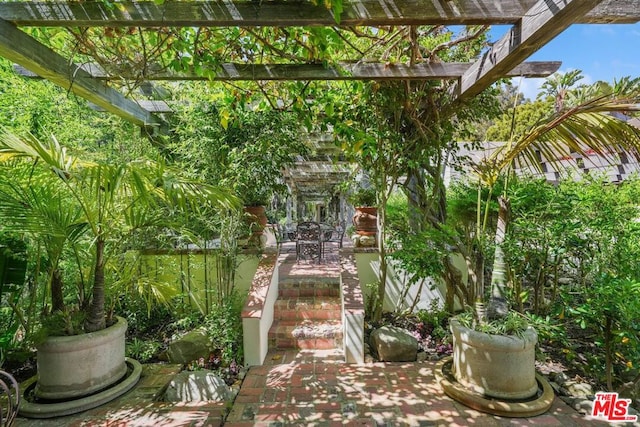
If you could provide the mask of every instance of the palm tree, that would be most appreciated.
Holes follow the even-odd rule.
[[[570,90],[576,83],[584,78],[581,70],[572,70],[563,74],[558,72],[554,73],[551,77],[547,78],[541,87],[542,91],[539,96],[544,95],[553,97],[555,102],[555,112],[558,113],[565,108],[565,101]]]
[[[627,77],[613,83],[611,90],[573,107],[555,112],[550,116],[533,127],[530,131],[517,141],[505,144],[495,152],[489,162],[495,175],[505,172],[511,173],[515,162],[541,171],[541,158],[546,159],[549,164],[557,170],[563,167],[559,162],[575,153],[587,156],[587,151],[595,152],[612,165],[619,161],[619,154],[626,152],[636,156],[640,156],[640,130],[621,119],[620,115],[640,111],[640,78],[632,79]],[[509,222],[510,204],[505,185],[505,192],[498,198],[499,206],[498,219],[495,237],[496,250],[491,285],[491,298],[488,312],[498,317],[505,314],[506,277],[506,265],[502,246]]]
[[[169,213],[176,210],[195,211],[214,208],[235,209],[239,205],[235,197],[223,189],[184,179],[179,173],[160,162],[141,160],[119,165],[96,161],[88,161],[72,156],[54,139],[45,143],[30,135],[19,137],[5,129],[0,134],[0,164],[6,165],[17,162],[26,163],[40,174],[47,173],[46,179],[28,182],[32,189],[16,188],[10,195],[15,196],[12,207],[0,208],[0,216],[17,229],[22,225],[24,230],[44,239],[49,239],[61,254],[62,247],[70,238],[85,235],[90,238],[93,257],[91,268],[92,283],[90,303],[86,307],[85,331],[90,332],[105,329],[105,268],[107,260],[107,248],[117,246],[119,239],[141,228],[152,226],[172,226]],[[56,233],[51,228],[50,216],[44,214],[24,220],[38,208],[38,196],[31,197],[30,191],[44,191],[48,186],[50,207],[61,220]],[[31,202],[25,203],[27,197],[32,198]],[[57,302],[53,307],[61,307]]]

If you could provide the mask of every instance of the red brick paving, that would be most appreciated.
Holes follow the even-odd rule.
[[[155,365],[144,365],[140,381],[131,391],[111,402],[97,408],[73,415],[41,420],[20,418],[16,420],[15,426],[21,427],[146,427],[221,426],[226,415],[226,404],[222,402],[196,402],[188,404],[177,404],[153,401],[155,397],[160,394],[172,377],[183,368],[179,365]]]
[[[242,401],[242,408],[235,405],[224,426],[239,426],[241,422],[253,422],[258,426],[262,422],[271,422],[270,427],[290,425],[323,426],[337,425],[370,426],[557,426],[606,425],[589,420],[576,412],[559,399],[555,401],[549,412],[540,416],[526,419],[515,419],[493,416],[470,409],[447,397],[437,383],[434,374],[436,362],[394,363],[378,363],[359,365],[348,365],[332,360],[324,361],[321,353],[302,350],[294,361],[291,354],[271,360],[268,355],[268,372],[263,365],[258,368],[259,377],[254,377],[254,368],[250,369],[247,378],[259,378],[262,382],[262,393],[257,392],[261,387],[252,382],[245,382],[238,396]],[[289,358],[288,362],[280,364],[276,362]],[[242,397],[251,395],[253,402]]]
[[[152,402],[149,397],[180,369],[174,365],[160,366],[146,366],[143,378],[135,389],[121,398],[100,408],[72,416],[46,420],[31,420],[19,419],[15,426],[75,426],[144,427],[214,426],[237,427],[260,426],[475,426],[499,427],[504,426],[579,426],[608,425],[586,419],[557,398],[548,413],[528,419],[510,419],[484,414],[466,407],[448,398],[436,383],[433,370],[437,364],[433,362],[399,363],[379,363],[359,365],[347,365],[340,361],[340,354],[334,351],[297,351],[289,350],[268,354],[267,365],[252,367],[245,378],[239,393],[224,424],[225,404],[209,403],[173,405],[168,403]]]

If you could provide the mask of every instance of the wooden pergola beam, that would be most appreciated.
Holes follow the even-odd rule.
[[[126,98],[119,92],[109,87],[103,82],[93,79],[90,74],[17,28],[12,24],[0,19],[0,55],[52,82],[64,88],[69,90],[108,111],[138,125],[145,127],[162,125],[161,121],[132,101]]]
[[[533,7],[526,12],[519,23],[515,25],[478,60],[464,73],[457,86],[458,99],[468,99],[478,94],[488,87],[516,65],[520,63],[567,28],[578,19],[594,8],[601,0],[539,0]]]
[[[266,0],[262,1],[126,1],[109,3],[92,0],[82,2],[48,1],[0,2],[0,18],[14,23],[19,26],[51,26],[88,27],[97,26],[120,27],[213,27],[236,26],[331,26],[337,24],[333,14],[321,5],[315,6],[309,1]],[[537,0],[457,0],[398,0],[391,2],[376,0],[344,0],[340,26],[372,25],[450,25],[483,24],[516,24],[534,5]],[[575,18],[574,23],[634,23],[640,21],[640,0],[606,0],[594,10]]]
[[[471,63],[422,63],[413,65],[372,63],[344,63],[326,67],[321,64],[243,64],[229,63],[223,64],[208,76],[192,73],[180,73],[169,71],[153,71],[155,67],[149,67],[150,71],[144,80],[155,81],[165,80],[169,81],[200,80],[225,81],[262,81],[357,80],[423,80],[458,79],[471,67]],[[505,77],[546,77],[557,71],[561,66],[561,61],[544,61],[540,62],[524,62],[506,73]],[[103,69],[94,64],[85,64],[81,67],[95,79],[111,80],[133,79],[137,77],[125,72],[119,72],[115,75],[106,73]],[[38,76],[21,67],[14,67],[19,74],[28,77]]]

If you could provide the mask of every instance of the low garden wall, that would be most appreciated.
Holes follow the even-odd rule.
[[[226,286],[221,283],[230,272],[221,271],[218,261],[219,252],[215,249],[199,250],[187,249],[183,250],[147,250],[140,254],[139,267],[145,276],[153,278],[153,280],[170,284],[179,284],[185,302],[196,308],[204,314],[208,313],[219,286]],[[235,258],[234,283],[234,288],[241,295],[246,294],[250,287],[260,259],[256,254],[249,253],[245,254],[241,253]]]
[[[364,317],[365,313],[364,298],[361,286],[361,280],[359,276],[360,269],[357,264],[353,247],[345,247],[340,250],[341,270],[340,280],[341,292],[343,332],[343,343],[346,363],[364,363]]]
[[[388,312],[406,310],[413,306],[414,299],[418,298],[418,302],[415,306],[415,310],[423,309],[429,310],[435,300],[441,308],[445,305],[446,286],[442,279],[438,281],[432,278],[421,279],[412,284],[410,283],[411,275],[403,270],[397,262],[389,260],[387,267],[387,276],[383,309]],[[356,248],[355,253],[358,275],[365,292],[364,298],[366,303],[370,291],[367,285],[379,282],[381,276],[379,256],[376,249],[368,249]],[[467,280],[466,264],[460,256],[452,255],[454,264],[461,272],[463,281]],[[461,310],[462,306],[456,297],[454,310]]]
[[[248,296],[242,312],[243,336],[243,341],[245,364],[249,366],[259,365],[263,363],[268,351],[268,333],[274,319],[274,309],[279,290],[279,280],[278,267],[280,263],[277,253],[266,253],[261,256],[249,290]]]

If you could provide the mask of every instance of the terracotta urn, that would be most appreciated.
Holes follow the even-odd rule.
[[[268,223],[265,206],[245,206],[244,209],[247,214],[247,221],[250,226],[252,233],[257,234],[261,234]]]
[[[371,236],[376,234],[377,230],[377,207],[355,207],[356,212],[353,217],[352,221],[356,231],[356,233],[362,236]]]

